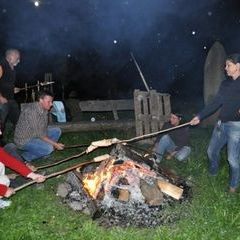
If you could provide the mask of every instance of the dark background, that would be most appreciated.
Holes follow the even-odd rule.
[[[240,18],[240,1],[232,0],[113,0],[41,0],[37,8],[32,0],[1,0],[0,11],[0,52],[2,56],[7,48],[19,48],[22,55],[21,63],[17,66],[18,85],[23,87],[24,83],[35,84],[38,80],[43,81],[45,72],[53,72],[54,88],[60,99],[62,88],[67,98],[72,89],[76,91],[79,99],[115,99],[132,97],[132,93],[135,88],[145,90],[143,83],[130,56],[130,51],[134,54],[150,87],[160,92],[168,92],[172,94],[173,98],[185,103],[202,103],[203,67],[208,51],[217,39],[224,45],[227,54],[240,52],[239,46],[240,42],[239,34]]]

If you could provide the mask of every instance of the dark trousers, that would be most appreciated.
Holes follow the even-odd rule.
[[[2,132],[4,131],[5,127],[5,125],[8,118],[14,126],[14,128],[18,120],[20,112],[19,107],[16,101],[12,99],[10,100],[8,100],[8,102],[4,104],[0,104],[0,114],[1,128]]]

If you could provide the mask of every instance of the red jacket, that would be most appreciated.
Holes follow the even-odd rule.
[[[25,164],[8,154],[4,149],[0,147],[0,162],[1,162],[7,167],[15,171],[25,177],[30,173],[32,172]],[[4,196],[8,188],[6,185],[0,184],[0,196]]]

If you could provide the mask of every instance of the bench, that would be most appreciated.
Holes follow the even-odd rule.
[[[119,100],[95,100],[79,101],[78,104],[80,113],[87,113],[87,112],[91,113],[98,112],[96,113],[105,112],[111,112],[113,116],[113,120],[98,120],[93,122],[79,119],[77,122],[68,122],[63,124],[59,123],[55,123],[51,125],[60,127],[64,132],[87,131],[105,130],[116,129],[120,130],[121,129],[130,129],[135,128],[135,119],[120,119],[119,115],[119,111],[134,111],[134,103],[133,99],[123,99]],[[73,110],[76,112],[76,109]]]
[[[79,104],[80,110],[83,112],[112,112],[113,114],[114,120],[119,120],[118,110],[119,111],[130,110],[134,110],[134,103],[132,99],[123,99],[121,100],[98,100],[92,101],[94,100],[84,101],[80,101]]]

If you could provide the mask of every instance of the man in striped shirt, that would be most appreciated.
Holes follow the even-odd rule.
[[[21,112],[19,119],[17,123],[14,135],[14,141],[18,148],[22,150],[22,154],[21,155],[26,161],[30,162],[33,160],[41,158],[47,156],[52,153],[55,149],[60,150],[64,150],[64,144],[58,142],[61,135],[61,131],[59,127],[52,128],[48,127],[48,113],[51,108],[53,104],[53,97],[52,93],[45,91],[39,93],[38,100],[37,102],[31,103]]]

